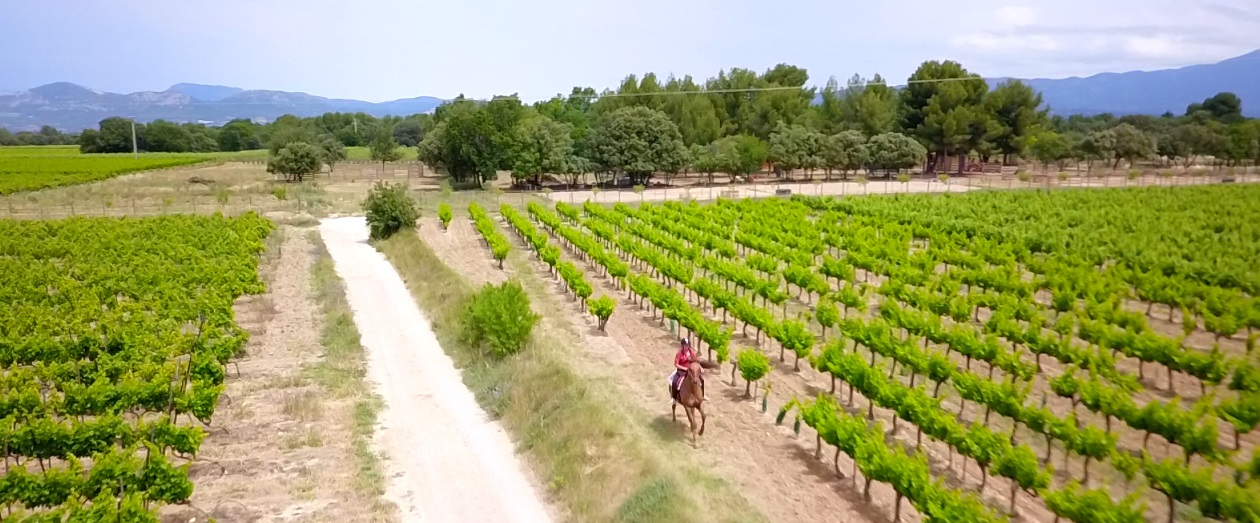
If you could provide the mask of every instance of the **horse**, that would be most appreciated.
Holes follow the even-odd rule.
[[[670,395],[674,400],[671,409],[673,422],[677,422],[676,408],[679,404],[683,405],[691,430],[693,447],[697,447],[697,436],[703,436],[704,434],[707,416],[703,409],[704,395],[701,382],[702,368],[712,368],[712,363],[693,361],[684,375],[677,395],[675,395],[671,385]],[[697,430],[695,414],[698,410],[700,417],[700,424]]]

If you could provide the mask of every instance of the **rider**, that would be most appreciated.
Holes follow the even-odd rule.
[[[689,339],[684,337],[680,339],[680,348],[675,357],[674,363],[675,369],[670,376],[670,382],[672,390],[675,394],[679,391],[683,377],[688,370],[691,363],[698,361],[697,355],[691,345]],[[709,400],[704,392],[704,381],[702,375],[701,380],[702,394],[705,400]]]

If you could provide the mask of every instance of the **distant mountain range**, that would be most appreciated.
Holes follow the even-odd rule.
[[[160,119],[178,122],[199,122],[211,125],[222,125],[234,119],[243,118],[262,122],[273,120],[283,115],[314,116],[329,112],[362,112],[378,116],[395,115],[402,116],[430,111],[442,103],[442,99],[424,96],[378,103],[320,97],[303,93],[262,90],[248,90],[232,87],[183,83],[177,84],[162,92],[139,92],[127,94],[100,92],[68,82],[58,82],[15,93],[0,94],[0,126],[15,131],[36,130],[43,125],[51,125],[64,131],[76,132],[86,128],[95,128],[100,120],[112,116],[130,117],[145,122]]]
[[[1221,92],[1231,92],[1239,96],[1243,103],[1243,114],[1250,117],[1260,117],[1260,49],[1247,54],[1212,64],[1196,65],[1173,69],[1119,73],[1102,73],[1087,77],[1074,77],[1062,79],[1024,79],[1026,83],[1042,94],[1053,113],[1062,115],[1112,113],[1117,115],[1136,114],[1160,115],[1167,111],[1177,115],[1183,114],[1189,104],[1199,102]],[[991,86],[1007,79],[989,79]]]
[[[96,127],[99,121],[110,116],[132,117],[145,122],[160,119],[221,125],[237,117],[266,122],[283,115],[314,116],[329,112],[362,112],[378,116],[422,113],[430,111],[442,103],[442,99],[424,96],[379,103],[327,98],[302,93],[262,90],[246,90],[235,87],[181,83],[161,92],[141,92],[126,94],[100,92],[67,82],[58,82],[15,93],[0,94],[0,126],[16,131],[37,129],[42,125],[50,125],[71,132]],[[1260,49],[1248,54],[1216,63],[1165,70],[1099,74],[1082,78],[1024,80],[1040,92],[1053,113],[1062,115],[1103,113],[1159,115],[1167,111],[1182,115],[1187,106],[1224,91],[1232,92],[1242,98],[1244,115],[1260,118]],[[988,79],[993,86],[1007,79]]]

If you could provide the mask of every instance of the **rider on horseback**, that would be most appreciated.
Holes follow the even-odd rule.
[[[675,368],[669,379],[673,396],[676,400],[678,396],[683,379],[687,372],[691,363],[699,361],[687,337],[680,340],[681,345],[674,362]],[[704,379],[701,375],[701,389],[703,394],[704,388]],[[707,393],[702,397],[707,401]]]

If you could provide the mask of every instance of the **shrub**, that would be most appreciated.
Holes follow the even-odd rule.
[[[745,397],[751,397],[751,383],[764,377],[770,371],[770,360],[766,355],[755,349],[747,348],[739,352],[737,359],[737,365],[742,376],[747,381],[746,388]]]
[[[453,218],[453,212],[450,206],[445,203],[440,203],[438,209],[438,216],[444,230],[449,228],[449,225]]]
[[[589,301],[588,305],[590,313],[598,319],[598,327],[600,331],[604,331],[608,320],[615,309],[615,300],[605,295]]]
[[[490,355],[497,358],[505,357],[520,351],[527,343],[534,327],[541,318],[531,310],[529,299],[519,282],[509,281],[496,286],[488,284],[468,299],[461,317],[462,341],[472,346],[487,349]]]
[[[375,239],[383,239],[387,238],[405,227],[413,227],[419,215],[415,202],[406,192],[406,187],[401,184],[389,184],[382,182],[376,182],[362,205],[367,214],[367,221],[370,228],[370,238]]]

